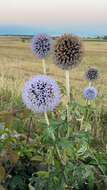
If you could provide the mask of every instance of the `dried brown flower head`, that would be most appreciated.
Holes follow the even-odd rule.
[[[85,73],[85,78],[89,81],[93,82],[97,80],[99,77],[99,72],[97,68],[89,68]]]
[[[55,64],[59,67],[66,70],[69,70],[76,66],[81,62],[83,55],[83,47],[82,43],[79,38],[71,34],[65,34],[63,35],[62,35],[57,39],[54,41],[52,51],[52,56]]]

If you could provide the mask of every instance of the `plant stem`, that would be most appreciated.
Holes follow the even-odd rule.
[[[46,122],[49,127],[49,120],[46,112],[44,113]]]
[[[31,130],[31,128],[32,116],[29,121],[28,128],[27,136],[26,143],[29,143],[29,141]]]
[[[46,76],[46,66],[45,59],[42,59],[43,72]]]
[[[50,133],[49,125],[49,121],[47,113],[46,112],[44,113],[46,122],[48,126],[48,130]],[[55,139],[54,133],[52,133],[51,131],[51,134],[54,141]]]
[[[93,85],[92,84],[92,82],[89,82],[89,86]],[[87,104],[90,105],[90,100],[88,100]]]
[[[92,83],[93,82],[89,82],[89,86],[91,87]],[[90,100],[89,99],[87,103],[88,103],[89,106],[90,104]]]
[[[66,87],[67,99],[67,105],[70,101],[70,90],[69,77],[69,70],[66,70]]]
[[[90,105],[90,100],[88,100],[88,105]]]
[[[3,180],[5,180],[9,177],[8,176],[11,172],[15,166],[15,162],[14,164],[13,162],[10,168],[6,174]]]
[[[89,86],[93,85],[91,84],[93,83],[89,82]]]
[[[70,119],[69,113],[69,109],[68,105],[70,101],[70,90],[69,77],[69,70],[66,70],[66,102],[67,116],[67,121],[71,120]]]
[[[56,143],[55,146],[55,147],[59,158],[62,164],[64,165],[64,163],[62,159],[62,156],[61,155],[58,147]],[[48,130],[50,133],[49,125],[49,121],[47,113],[46,112],[44,113],[46,122],[48,126]],[[55,136],[53,132],[51,132],[52,138],[54,142],[55,140]]]
[[[81,119],[80,130],[82,130],[84,117],[84,113]]]
[[[55,143],[55,145],[59,159],[62,165],[66,165],[65,164],[64,160],[63,160],[58,147]]]
[[[66,137],[69,138],[70,133],[70,129],[68,124],[68,127]]]

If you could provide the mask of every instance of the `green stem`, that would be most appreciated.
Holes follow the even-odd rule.
[[[58,147],[56,143],[55,146],[58,156],[60,160],[63,165],[65,164],[63,160],[62,161],[62,156],[61,155]],[[48,131],[50,131],[49,126],[49,121],[47,113],[46,112],[44,113],[46,122],[48,126]],[[55,143],[55,136],[53,132],[51,132],[52,138]]]
[[[64,170],[64,176],[66,185],[68,186],[67,183],[68,179],[67,181],[67,177]]]
[[[29,143],[29,139],[31,134],[31,129],[32,117],[30,117],[29,124],[28,125],[28,129],[27,136],[26,143]]]
[[[80,131],[82,129],[84,117],[84,113],[83,116],[81,119]]]
[[[68,127],[66,137],[68,138],[70,134],[70,129],[68,125]]]
[[[46,112],[44,113],[46,122],[49,127],[49,120]]]

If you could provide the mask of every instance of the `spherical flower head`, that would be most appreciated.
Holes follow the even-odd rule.
[[[88,81],[92,81],[92,82],[96,81],[99,77],[99,73],[97,69],[95,68],[90,68],[86,71],[85,76]]]
[[[52,56],[55,64],[59,67],[66,70],[69,70],[76,66],[81,62],[83,55],[83,47],[82,43],[79,38],[71,34],[65,34],[61,36],[57,39],[55,41],[53,44],[52,51]]]
[[[49,77],[45,75],[38,75],[33,77],[32,77],[26,82],[24,87],[23,89],[22,98],[25,105],[31,110],[39,114],[45,113],[46,112],[51,111],[59,104],[60,100],[60,90],[58,86],[54,80]]]
[[[87,100],[91,100],[95,98],[96,98],[97,94],[97,92],[96,88],[95,88],[91,86],[90,86],[86,88],[85,88],[83,92],[84,96]]]
[[[34,36],[31,41],[31,45],[30,47],[33,54],[38,57],[42,59],[43,58],[48,57],[50,56],[50,52],[53,40],[52,39],[49,35],[45,34],[38,34]]]

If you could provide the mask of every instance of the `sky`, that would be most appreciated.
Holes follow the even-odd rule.
[[[81,36],[90,36],[103,35],[107,35],[107,0],[0,0],[0,34],[27,34],[32,35],[34,34],[43,32],[54,35],[59,35],[63,33],[74,33]]]

